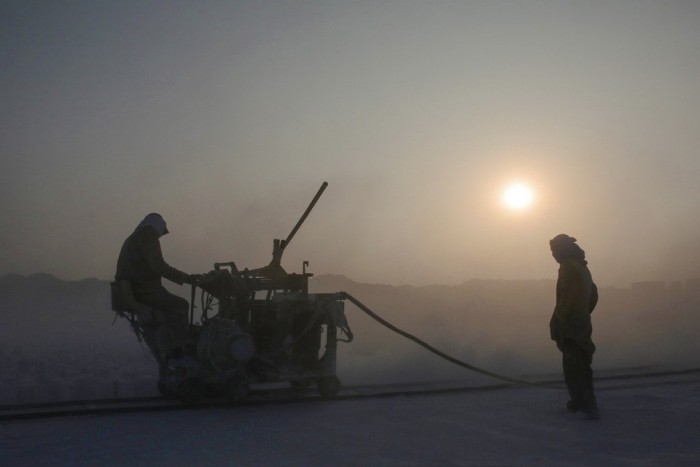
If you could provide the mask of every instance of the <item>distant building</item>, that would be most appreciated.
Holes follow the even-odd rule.
[[[648,295],[655,295],[664,293],[666,290],[666,283],[662,281],[644,281],[632,283],[631,289],[638,293],[642,293]]]
[[[689,278],[685,280],[686,289],[686,293],[690,296],[695,297],[700,296],[700,278]]]
[[[684,285],[683,282],[679,281],[676,281],[672,282],[668,285],[667,290],[670,293],[675,294],[677,295],[683,293],[684,289]]]

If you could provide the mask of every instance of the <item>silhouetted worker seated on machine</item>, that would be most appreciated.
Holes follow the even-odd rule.
[[[134,231],[125,241],[120,251],[115,278],[117,291],[123,308],[134,313],[141,324],[147,328],[143,336],[158,362],[162,371],[170,359],[181,358],[185,353],[186,347],[190,342],[188,313],[189,307],[187,300],[170,293],[162,286],[162,277],[180,285],[184,283],[193,284],[202,276],[187,274],[169,265],[163,258],[159,238],[168,233],[167,224],[160,214],[150,213],[140,222]]]

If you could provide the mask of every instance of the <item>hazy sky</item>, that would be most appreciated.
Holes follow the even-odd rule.
[[[344,274],[358,281],[397,284],[459,283],[472,278],[554,278],[557,270],[546,241],[562,231],[578,238],[598,283],[624,285],[637,280],[700,278],[700,5],[699,1],[268,1],[89,1],[5,1],[0,4],[0,273],[48,272],[67,279],[112,277],[121,242],[148,211],[163,213],[171,233],[161,240],[166,261],[188,272],[206,272],[215,261],[234,261],[241,267],[259,267],[269,262],[273,238],[285,238],[324,179],[329,187],[285,254],[285,269],[300,272],[302,260],[310,260],[310,272]],[[499,201],[503,188],[514,179],[530,184],[536,195],[531,209],[511,212]]]

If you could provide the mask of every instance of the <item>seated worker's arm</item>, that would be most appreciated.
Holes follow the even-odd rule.
[[[171,266],[164,260],[159,240],[156,232],[154,230],[153,233],[143,237],[144,240],[140,246],[141,252],[149,268],[154,272],[167,279],[180,285],[189,281],[189,275]]]

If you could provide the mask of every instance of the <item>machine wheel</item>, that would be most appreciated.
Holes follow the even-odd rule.
[[[319,379],[317,384],[319,393],[325,398],[332,398],[336,396],[340,390],[341,386],[340,380],[335,376],[324,376]]]
[[[238,403],[247,396],[250,391],[250,386],[248,382],[243,378],[238,376],[234,376],[227,381],[224,386],[224,393],[228,400],[233,403]]]
[[[200,380],[193,378],[188,378],[181,382],[177,389],[177,398],[186,405],[191,406],[197,405],[203,399],[204,388]]]
[[[301,380],[290,380],[290,385],[292,389],[295,393],[300,393],[306,391],[311,385],[313,381],[314,380],[307,379],[303,379]]]

